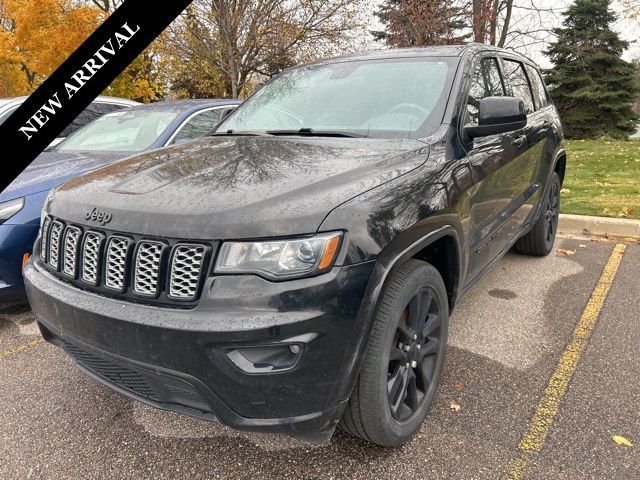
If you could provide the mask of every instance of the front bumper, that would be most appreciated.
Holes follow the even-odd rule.
[[[374,262],[334,268],[331,272],[317,277],[276,283],[252,275],[212,277],[207,280],[199,304],[193,309],[168,308],[132,303],[83,291],[52,276],[30,260],[25,269],[27,293],[45,339],[65,349],[87,373],[119,391],[151,405],[221,422],[233,428],[282,432],[311,440],[324,438],[332,433],[350,393],[361,355],[363,324],[359,312]]]

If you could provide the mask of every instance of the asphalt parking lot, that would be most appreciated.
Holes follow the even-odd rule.
[[[220,426],[143,406],[95,382],[76,369],[59,349],[40,341],[28,307],[0,306],[0,478],[111,478],[115,479],[162,478],[353,478],[496,479],[501,478],[564,479],[640,479],[640,278],[640,244],[629,242],[624,253],[618,242],[563,238],[557,242],[558,250],[542,260],[509,254],[459,302],[451,321],[450,345],[443,379],[432,410],[417,436],[401,449],[379,449],[338,432],[328,444],[312,447],[283,437],[235,432]],[[631,448],[615,444],[612,435],[624,436],[634,444]]]

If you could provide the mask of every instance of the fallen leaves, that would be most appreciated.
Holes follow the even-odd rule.
[[[633,443],[626,438],[622,436],[616,435],[612,435],[612,438],[614,442],[618,445],[628,447],[632,447]]]
[[[631,216],[634,212],[634,209],[629,207],[623,207],[620,212],[618,212],[617,216],[623,218],[627,218]]]
[[[559,256],[571,256],[576,254],[576,251],[574,250],[559,248],[556,251],[556,255]]]
[[[571,192],[571,190],[566,188],[562,188],[560,191],[561,194],[567,194]]]
[[[461,406],[457,403],[454,401],[452,401],[449,406],[450,410],[457,412],[461,410]]]
[[[456,390],[460,391],[464,390],[465,387],[463,383],[459,382],[460,383],[456,383],[453,385]]]

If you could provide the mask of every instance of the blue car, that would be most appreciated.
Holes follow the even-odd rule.
[[[146,151],[191,140],[210,132],[228,112],[240,104],[234,100],[184,100],[136,106],[104,115],[38,156],[22,174],[0,194],[0,301],[21,300],[25,298],[22,274],[22,266],[31,253],[38,232],[42,207],[50,190],[70,179],[139,152]]]

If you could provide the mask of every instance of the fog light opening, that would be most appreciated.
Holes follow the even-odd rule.
[[[299,363],[303,355],[304,351],[303,345],[299,343],[282,343],[277,344],[258,346],[244,347],[240,347],[227,351],[227,356],[238,368],[247,373],[270,373],[292,369]]]

